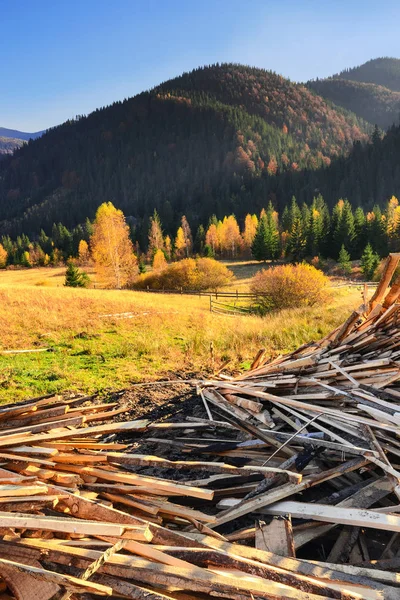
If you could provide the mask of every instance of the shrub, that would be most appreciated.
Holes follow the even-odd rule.
[[[211,258],[189,258],[173,263],[169,265],[161,271],[141,275],[137,278],[132,287],[135,289],[155,289],[178,290],[193,290],[198,291],[211,290],[215,290],[228,283],[233,278],[233,273],[224,265]]]
[[[257,303],[262,313],[274,309],[291,308],[305,306],[310,306],[325,300],[328,296],[326,288],[329,281],[327,277],[313,266],[306,264],[297,264],[295,265],[288,265],[278,266],[268,269],[264,269],[256,274],[253,278],[250,285],[252,293],[257,294]]]

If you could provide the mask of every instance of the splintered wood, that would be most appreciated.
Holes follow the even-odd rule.
[[[288,355],[269,361],[263,350],[258,353],[251,370],[235,378],[222,373],[214,380],[197,382],[200,412],[160,422],[145,419],[117,423],[125,408],[114,403],[98,404],[94,398],[44,397],[0,408],[0,599],[62,600],[99,597],[183,600],[217,597],[232,599],[347,599],[394,600],[400,598],[400,395],[400,278],[390,287],[400,256],[391,254],[376,292],[336,330],[319,342],[307,344]]]

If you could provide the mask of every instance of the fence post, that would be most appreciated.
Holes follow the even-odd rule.
[[[149,292],[149,286],[147,286],[147,292]]]
[[[236,297],[238,300],[238,290],[236,290]]]
[[[212,298],[211,293],[209,297],[210,305],[210,312],[212,312]]]

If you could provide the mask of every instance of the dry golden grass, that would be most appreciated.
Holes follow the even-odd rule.
[[[341,289],[334,292],[331,301],[326,306],[282,311],[263,318],[254,316],[228,317],[210,314],[208,297],[150,294],[141,292],[62,288],[65,269],[33,269],[22,271],[0,271],[0,349],[22,349],[50,347],[52,352],[12,355],[0,355],[0,400],[14,400],[38,394],[67,390],[91,391],[122,388],[136,381],[166,377],[170,372],[189,373],[209,372],[230,358],[232,368],[248,368],[259,347],[265,347],[273,355],[291,350],[308,340],[320,338],[345,319],[350,310],[360,303],[360,291]],[[43,286],[35,284],[42,281],[58,282],[59,287]],[[213,342],[215,358],[213,363],[210,354],[210,343]]]

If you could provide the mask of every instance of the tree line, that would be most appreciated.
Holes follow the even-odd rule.
[[[135,226],[127,224],[122,212],[109,203],[103,203],[98,211],[94,223],[87,219],[85,223],[71,230],[60,223],[54,224],[50,236],[42,230],[33,242],[25,234],[13,239],[9,236],[3,236],[0,241],[0,266],[5,267],[13,265],[27,267],[65,264],[70,258],[79,260],[81,264],[88,264],[95,254],[96,225],[100,213],[103,221],[110,224],[115,217],[115,210],[123,220],[129,242],[126,247],[136,256],[139,270],[144,271],[149,263],[157,270],[169,262],[196,256],[226,259],[237,259],[252,258],[261,261],[283,258],[293,262],[300,262],[305,259],[330,258],[342,263],[362,257],[367,245],[379,258],[400,249],[400,206],[397,198],[393,195],[382,209],[376,204],[370,212],[359,207],[354,210],[348,200],[340,199],[330,211],[322,195],[317,195],[310,204],[304,203],[300,205],[294,196],[280,215],[271,202],[258,214],[247,214],[241,222],[232,214],[219,219],[214,214],[205,225],[199,225],[194,234],[186,216],[182,216],[178,229],[172,234],[166,233],[156,210],[149,220],[146,246],[140,246]]]

